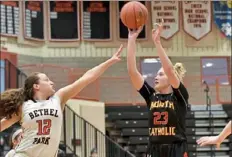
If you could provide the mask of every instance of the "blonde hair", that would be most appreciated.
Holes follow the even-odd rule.
[[[176,63],[174,66],[175,72],[177,76],[180,80],[182,82],[184,77],[185,77],[186,70],[183,64],[181,63]]]

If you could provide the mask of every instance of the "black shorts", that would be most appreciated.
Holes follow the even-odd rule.
[[[181,143],[167,144],[149,144],[148,146],[147,157],[188,157],[187,147],[187,143],[185,142],[179,142]]]

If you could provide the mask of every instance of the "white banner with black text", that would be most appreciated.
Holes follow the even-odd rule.
[[[167,40],[174,36],[179,30],[179,2],[177,1],[152,1],[151,9],[152,13],[152,23],[160,23],[163,18],[164,22],[164,29],[162,33],[161,32],[161,37]]]
[[[211,22],[212,17],[211,8],[211,1],[183,1],[182,4],[183,23],[184,27],[184,31],[192,37],[197,40],[199,40],[201,39],[209,33],[211,32],[212,23]]]

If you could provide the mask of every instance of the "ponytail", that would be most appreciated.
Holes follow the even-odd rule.
[[[176,63],[174,66],[174,67],[176,74],[182,83],[184,77],[185,77],[186,70],[183,64],[181,63]]]

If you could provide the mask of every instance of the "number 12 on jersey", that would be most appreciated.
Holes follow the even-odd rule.
[[[50,133],[51,123],[51,119],[46,119],[42,120],[38,120],[36,121],[38,124],[38,131],[37,135],[49,135]]]
[[[155,112],[153,113],[154,117],[154,125],[166,125],[168,122],[168,112]]]

